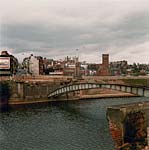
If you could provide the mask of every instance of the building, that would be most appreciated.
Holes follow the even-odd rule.
[[[128,64],[126,60],[122,60],[124,61],[120,61],[112,62],[110,63],[110,67],[111,75],[115,76],[118,75],[126,75],[127,74],[127,70]]]
[[[40,56],[33,56],[33,54],[30,54],[32,55],[26,58],[24,58],[23,63],[24,69],[29,73],[27,74],[36,75],[43,75],[44,73],[44,69],[43,58]]]
[[[6,51],[2,51],[0,57],[0,74],[1,76],[5,75],[9,75],[10,76],[16,74],[18,69],[18,62],[17,58],[16,58],[12,55],[11,55]]]
[[[94,64],[96,63],[92,64],[90,64],[92,63],[88,64],[87,69],[86,73],[87,72],[86,74],[90,76],[96,76],[98,72],[99,68],[99,64]]]
[[[78,60],[78,57],[72,57],[72,58],[67,56],[64,61],[64,68],[63,69],[64,75],[69,76],[78,76],[80,73],[80,64]]]
[[[109,65],[109,54],[102,54],[102,64],[99,64],[99,68],[98,73],[99,76],[108,76],[112,74],[110,74]]]
[[[29,62],[29,73],[32,75],[43,75],[44,74],[44,70],[43,59],[41,56],[35,56],[31,55]]]

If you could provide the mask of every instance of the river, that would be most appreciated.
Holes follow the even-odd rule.
[[[115,98],[87,100],[69,102],[61,103],[51,104],[44,106],[29,106],[22,108],[8,111],[10,112],[0,113],[0,150],[113,150],[115,149],[110,134],[109,136],[108,124],[106,118],[106,107],[110,105],[138,102],[145,101],[149,100],[148,98],[143,98],[140,97],[136,98]]]

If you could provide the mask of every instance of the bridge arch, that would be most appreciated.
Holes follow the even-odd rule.
[[[77,84],[72,84],[66,85],[62,87],[60,87],[56,89],[53,91],[49,92],[48,96],[49,97],[47,98],[56,97],[63,94],[76,91],[91,89],[96,89],[103,88],[115,90],[124,92],[129,93],[130,93],[140,96],[144,96],[149,97],[149,88],[140,86],[132,86],[126,85],[114,84],[92,83],[75,83]]]

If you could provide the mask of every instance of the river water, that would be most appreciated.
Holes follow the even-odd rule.
[[[106,118],[106,107],[110,105],[138,102],[145,101],[149,100],[149,99],[145,98],[107,98],[109,99],[85,100],[66,103],[49,104],[49,106],[27,106],[27,107],[15,110],[11,110],[8,112],[0,113],[0,150],[113,150],[115,149],[110,134],[109,136],[108,124]]]

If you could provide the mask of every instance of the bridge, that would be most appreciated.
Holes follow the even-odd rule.
[[[124,92],[129,93],[136,94],[134,95],[140,96],[149,97],[149,87],[139,86],[131,86],[127,85],[113,84],[97,83],[77,83],[75,84],[71,84],[60,87],[52,91],[48,94],[48,98],[55,98],[63,94],[65,94],[76,91],[92,89],[98,89],[102,88],[115,90]]]

